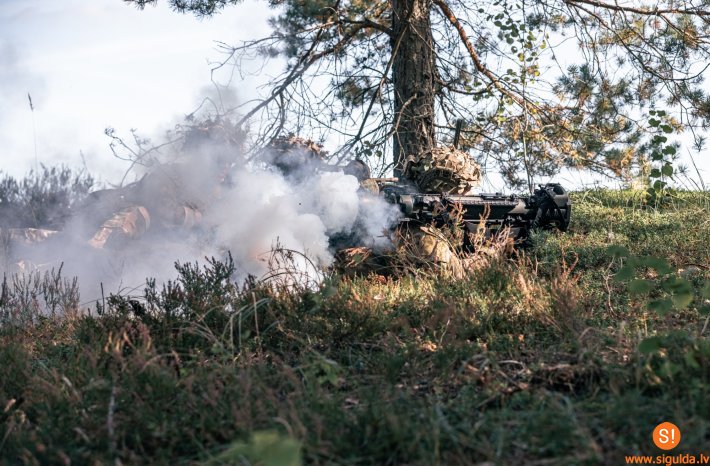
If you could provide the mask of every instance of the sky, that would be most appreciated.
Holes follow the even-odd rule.
[[[103,181],[114,182],[121,177],[127,165],[111,155],[104,129],[111,126],[120,134],[130,136],[130,128],[137,128],[142,135],[157,138],[197,107],[204,97],[216,93],[210,82],[210,64],[221,58],[216,41],[234,44],[268,34],[267,19],[275,13],[262,2],[247,1],[212,18],[199,20],[192,16],[174,13],[163,2],[142,11],[119,0],[0,0],[0,171],[21,177],[37,163],[85,166],[90,173],[98,175]],[[242,99],[256,92],[255,87],[268,76],[255,76],[240,84],[237,97]],[[32,98],[34,113],[29,107],[28,92]]]
[[[41,163],[52,165],[62,163],[75,167],[84,167],[105,184],[119,182],[128,166],[112,156],[104,129],[112,126],[120,136],[130,136],[131,128],[158,142],[166,131],[195,109],[204,97],[216,94],[209,75],[213,64],[225,56],[218,50],[217,41],[233,45],[269,34],[268,18],[276,13],[263,2],[248,0],[213,17],[201,20],[171,11],[163,1],[142,11],[119,0],[0,0],[0,171],[20,177]],[[260,63],[252,63],[255,74],[233,82],[236,101],[243,102],[257,96],[257,86],[267,84],[281,69],[282,63],[275,61],[262,71]],[[554,178],[573,188],[608,180],[566,170]],[[498,173],[488,173],[482,190],[504,189]],[[704,155],[695,159],[705,180],[710,179],[710,158]],[[28,94],[32,97],[34,112],[30,109]],[[689,164],[687,155],[682,162]]]

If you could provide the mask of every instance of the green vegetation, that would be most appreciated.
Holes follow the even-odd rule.
[[[0,171],[0,228],[58,228],[62,226],[70,214],[71,210],[81,204],[91,190],[97,186],[93,177],[83,170],[73,170],[66,166],[48,166],[42,165],[36,170],[31,170],[25,177],[18,179]]]
[[[620,178],[627,182],[651,175],[654,196],[660,193],[673,174],[687,176],[675,162],[677,145],[658,140],[687,130],[695,152],[702,153],[708,140],[703,131],[710,123],[710,103],[706,72],[710,44],[707,40],[709,3],[672,0],[621,2],[606,0],[400,0],[396,2],[385,0],[270,0],[275,7],[270,34],[239,44],[219,43],[225,59],[213,70],[212,78],[230,85],[235,74],[247,71],[250,59],[283,66],[281,73],[267,79],[263,95],[241,107],[236,126],[248,122],[256,141],[268,141],[279,135],[309,131],[326,140],[335,135],[343,142],[334,157],[358,155],[384,177],[391,167],[398,177],[408,156],[429,153],[435,146],[450,143],[458,120],[463,120],[459,148],[472,154],[489,172],[498,171],[510,186],[533,191],[533,179],[548,178],[564,167],[590,169]],[[141,8],[163,2],[178,12],[207,19],[234,7],[248,15],[252,7],[239,0],[122,0]],[[639,117],[648,115],[648,126]]]
[[[232,264],[213,262],[202,270],[192,265],[178,266],[178,279],[162,288],[150,283],[140,300],[112,295],[98,309],[100,317],[86,317],[76,311],[75,284],[47,274],[41,294],[4,284],[0,301],[0,462],[6,464],[243,464],[284,465],[325,464],[623,464],[624,454],[660,454],[651,442],[651,430],[662,421],[674,422],[682,432],[682,444],[671,453],[708,453],[710,434],[710,345],[707,315],[701,314],[710,261],[709,194],[677,193],[657,210],[643,206],[644,192],[591,191],[576,194],[571,231],[567,234],[539,234],[531,248],[512,256],[494,255],[460,281],[426,272],[404,277],[331,278],[319,291],[275,292],[255,284],[238,288],[228,280]],[[654,268],[636,267],[635,277],[649,281],[648,295],[629,292],[630,284],[615,276],[625,263],[607,252],[611,244],[624,246],[633,257],[651,256],[666,259],[675,274],[692,284],[690,303],[661,313],[649,309],[648,303],[666,296]],[[51,315],[39,316],[40,307],[53,309]]]

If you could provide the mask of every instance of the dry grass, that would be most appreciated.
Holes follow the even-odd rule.
[[[53,295],[36,294],[43,309],[55,302],[55,318],[47,317],[22,296],[23,287],[8,286],[2,302],[0,334],[0,464],[462,464],[621,464],[624,454],[655,453],[649,433],[661,421],[670,420],[680,427],[684,437],[679,452],[706,453],[710,428],[710,348],[707,337],[707,316],[699,315],[697,300],[688,308],[661,316],[646,310],[643,297],[629,295],[624,284],[607,278],[619,267],[605,252],[610,234],[638,255],[652,250],[678,267],[690,260],[707,264],[707,249],[700,244],[710,231],[692,196],[660,212],[643,212],[621,194],[594,192],[576,200],[576,215],[569,235],[540,235],[531,248],[511,255],[502,241],[474,256],[460,256],[464,274],[457,275],[410,263],[397,274],[372,273],[365,276],[328,276],[319,287],[275,288],[253,281],[242,287],[230,282],[231,264],[181,265],[176,280],[162,287],[150,283],[142,296],[110,296],[100,318],[85,317]],[[657,351],[638,351],[642,339],[658,335]],[[708,274],[700,268],[692,280],[699,291]]]

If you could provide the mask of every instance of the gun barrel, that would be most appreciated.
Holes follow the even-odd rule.
[[[451,221],[449,214],[452,206],[459,206],[463,223],[469,230],[476,231],[482,222],[489,229],[493,227],[510,226],[512,235],[517,239],[524,239],[532,229],[558,229],[565,232],[569,224],[571,212],[571,204],[568,194],[559,184],[550,183],[541,186],[530,196],[505,195],[498,193],[493,194],[457,195],[409,193],[404,187],[385,187],[384,193],[387,200],[398,205],[403,213],[405,222],[413,221],[425,224],[444,224]]]

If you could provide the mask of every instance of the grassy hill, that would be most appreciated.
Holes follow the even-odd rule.
[[[538,235],[531,248],[516,255],[489,254],[462,281],[423,271],[403,277],[332,278],[318,292],[275,293],[258,286],[237,287],[229,282],[229,264],[215,263],[202,270],[189,265],[179,267],[177,280],[165,287],[149,286],[140,302],[112,296],[98,318],[77,314],[72,283],[50,275],[20,288],[6,282],[0,297],[0,463],[5,464],[351,464],[623,464],[625,455],[663,453],[652,445],[651,432],[662,421],[674,422],[683,434],[680,446],[671,453],[710,453],[710,348],[708,316],[701,313],[703,287],[710,276],[710,194],[683,193],[659,210],[643,209],[637,192],[589,191],[575,194],[572,225],[569,234]],[[611,244],[625,247],[632,260],[612,257],[606,250]],[[32,310],[42,306],[54,309],[54,315],[42,317]],[[665,259],[671,268],[665,276],[662,261],[648,261],[645,256]],[[676,308],[660,304],[671,293]],[[622,265],[637,262],[634,271]]]

